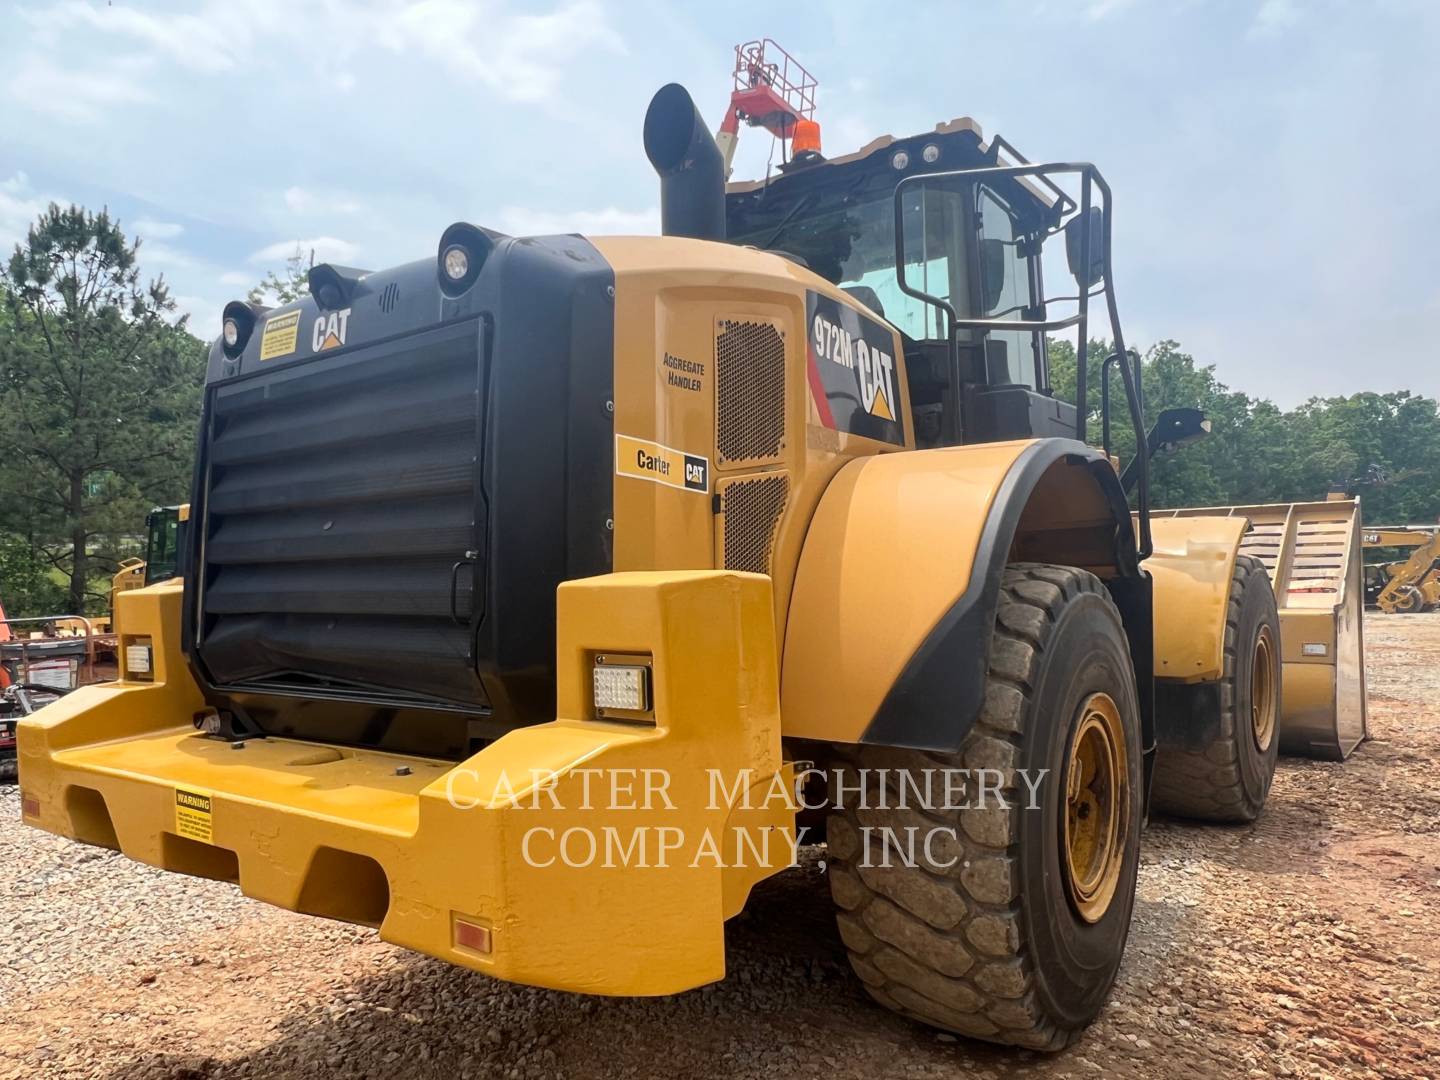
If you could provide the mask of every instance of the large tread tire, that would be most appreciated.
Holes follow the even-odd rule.
[[[1004,571],[982,714],[956,754],[867,746],[847,747],[832,773],[832,807],[827,823],[829,875],[839,928],[853,968],[873,998],[898,1013],[932,1026],[974,1038],[1046,1051],[1060,1050],[1098,1014],[1114,982],[1127,939],[1134,899],[1142,808],[1140,715],[1131,660],[1119,612],[1098,578],[1077,568],[1017,563]],[[1098,690],[1111,695],[1123,720],[1126,763],[1118,884],[1104,915],[1092,923],[1080,919],[1067,892],[1062,835],[1066,793],[1063,769],[1080,704]],[[875,770],[939,770],[956,768],[1000,770],[1009,807],[988,806],[864,809],[853,796],[856,783],[873,790]],[[892,827],[901,835],[907,826],[939,831],[933,851],[918,844],[915,864],[865,858],[864,829]],[[1032,810],[1016,769],[1045,772]]]
[[[1186,750],[1164,747],[1157,752],[1152,794],[1152,809],[1165,814],[1218,823],[1249,823],[1261,814],[1273,780],[1278,757],[1282,675],[1279,620],[1273,589],[1264,565],[1254,557],[1241,555],[1236,558],[1227,608],[1220,699],[1219,737],[1203,750]],[[1253,677],[1259,637],[1269,632],[1270,689],[1273,711],[1267,744],[1261,746],[1252,717],[1256,684]]]

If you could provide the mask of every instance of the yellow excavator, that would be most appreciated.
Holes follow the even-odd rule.
[[[1335,717],[1337,652],[1359,642],[1337,630],[1353,509],[1323,520],[1328,592],[1294,636],[1278,611],[1267,550],[1291,605],[1320,550],[1309,519],[1294,514],[1260,534],[1243,508],[1160,518],[1149,507],[1148,454],[1204,433],[1194,410],[1167,411],[1146,434],[1137,366],[1124,344],[1113,273],[1111,188],[1091,163],[1032,163],[966,119],[827,159],[813,117],[813,80],[771,41],[737,48],[734,96],[721,135],[757,123],[794,150],[776,177],[725,186],[726,160],[686,90],[671,83],[651,100],[642,141],[660,180],[662,237],[507,236],[462,220],[441,231],[433,254],[384,271],[316,265],[305,297],[274,309],[233,301],[210,353],[183,576],[119,594],[122,680],[72,694],[20,724],[23,821],[169,870],[235,881],[247,895],[293,910],[375,926],[382,938],[503,979],[594,994],[670,994],[724,977],[724,928],[757,882],[792,865],[803,810],[826,815],[827,875],[850,964],[875,1001],[925,1023],[978,1038],[1054,1051],[1097,1016],[1117,975],[1132,916],[1142,829],[1151,804],[1207,820],[1251,821],[1262,811],[1285,730],[1291,673],[1314,668],[1309,715]],[[1078,334],[1076,403],[1053,393],[1045,335]],[[1043,290],[1041,250],[1058,244],[1074,284],[1068,306]],[[1133,427],[1140,453],[1118,472],[1106,437],[1112,421]],[[1114,354],[1087,356],[1093,299],[1109,315]],[[1108,372],[1124,387],[1113,410],[1094,377]]]

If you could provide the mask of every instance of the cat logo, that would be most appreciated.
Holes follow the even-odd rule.
[[[319,315],[315,320],[312,337],[312,347],[315,352],[344,346],[351,309],[347,308],[333,313]]]
[[[678,489],[708,493],[710,471],[708,458],[616,433],[616,475],[649,481]]]
[[[811,291],[807,294],[808,348],[808,372],[812,398],[824,426],[896,445],[904,445],[904,428],[898,418],[901,409],[897,393],[896,337],[890,328],[868,317],[855,307]]]

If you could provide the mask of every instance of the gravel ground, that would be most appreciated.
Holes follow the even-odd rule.
[[[1100,1020],[1070,1050],[1053,1057],[989,1048],[933,1034],[870,1005],[847,973],[818,862],[765,883],[727,933],[730,976],[720,985],[660,1000],[597,999],[508,985],[382,944],[371,931],[301,917],[249,902],[231,886],[168,875],[19,826],[16,789],[0,788],[0,1003],[0,1077],[170,1078],[331,1076],[424,1078],[719,1076],[921,1077],[1434,1076],[1440,1060],[1440,616],[1371,616],[1367,624],[1373,738],[1344,765],[1284,759],[1264,817],[1253,827],[1213,828],[1159,820],[1147,832],[1135,923],[1118,987]]]

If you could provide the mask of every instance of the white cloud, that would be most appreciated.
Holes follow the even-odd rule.
[[[358,213],[363,207],[359,200],[353,196],[343,192],[314,192],[298,186],[292,186],[283,193],[283,199],[287,208],[293,213],[302,214],[328,213],[349,214]]]
[[[31,192],[28,178],[24,172],[18,171],[8,179],[0,183],[0,262],[7,258],[14,245],[23,240],[29,229],[51,201],[64,202],[58,198],[42,197]]]
[[[610,25],[604,10],[593,0],[575,0],[545,15],[510,15],[467,0],[422,0],[377,21],[374,28],[381,43],[397,51],[416,50],[463,79],[481,83],[509,101],[534,103],[552,100],[569,62],[582,54],[597,49],[622,55],[626,51],[623,39]]]
[[[511,206],[500,209],[498,219],[500,231],[518,236],[575,233],[587,235],[654,235],[660,232],[660,212],[658,206],[639,210],[626,210],[610,206],[599,210],[551,211]]]
[[[1258,9],[1247,35],[1253,38],[1277,36],[1298,23],[1301,17],[1301,13],[1292,0],[1263,0]]]
[[[220,275],[218,281],[222,284],[230,286],[249,286],[256,283],[254,274],[241,271],[230,271]]]
[[[1087,9],[1086,14],[1087,18],[1093,21],[1099,21],[1107,18],[1133,5],[1136,0],[1094,0]]]
[[[255,252],[248,260],[253,263],[280,263],[292,256],[298,249],[307,260],[312,256],[316,263],[330,262],[351,263],[356,259],[360,251],[359,246],[346,240],[326,236],[310,239],[288,240],[275,242]]]
[[[162,243],[145,242],[140,245],[138,259],[139,263],[148,268],[155,267],[189,270],[195,269],[200,265],[197,259],[183,251]]]
[[[154,95],[136,83],[136,78],[143,73],[145,65],[132,63],[111,65],[104,69],[97,67],[82,71],[73,65],[57,66],[44,57],[32,56],[22,61],[6,88],[9,105],[27,109],[32,112],[64,121],[91,122],[116,105],[141,104],[155,100]]]
[[[191,295],[171,295],[177,307],[176,315],[189,315],[188,328],[192,334],[206,340],[219,336],[221,317],[225,301]]]
[[[148,12],[137,6],[108,4],[104,6],[73,0],[34,9],[22,9],[22,17],[41,35],[53,40],[79,29],[94,30],[112,40],[129,38],[189,70],[203,73],[230,70],[237,65],[237,53],[250,43],[257,29],[269,29],[275,25],[274,12],[265,4],[246,3],[243,17],[237,17],[233,6],[211,3],[198,12]]]
[[[298,5],[281,0],[247,0],[240,15],[233,0],[205,0],[180,10],[148,10],[145,5],[66,1],[20,8],[14,21],[30,48],[6,59],[8,102],[68,122],[92,122],[116,106],[166,101],[170,90],[152,91],[167,76],[228,78],[278,67],[293,77],[301,65],[344,94],[358,85],[355,69],[366,53],[379,49],[415,57],[468,83],[479,83],[503,100],[527,103],[554,102],[564,75],[587,53],[624,54],[625,44],[599,0],[566,0],[541,14],[515,12],[507,0],[353,0],[348,4]],[[59,64],[50,58],[97,55],[99,60]]]
[[[146,239],[171,239],[179,235],[184,231],[183,226],[177,223],[163,222],[143,218],[135,221],[130,227],[132,232]]]

